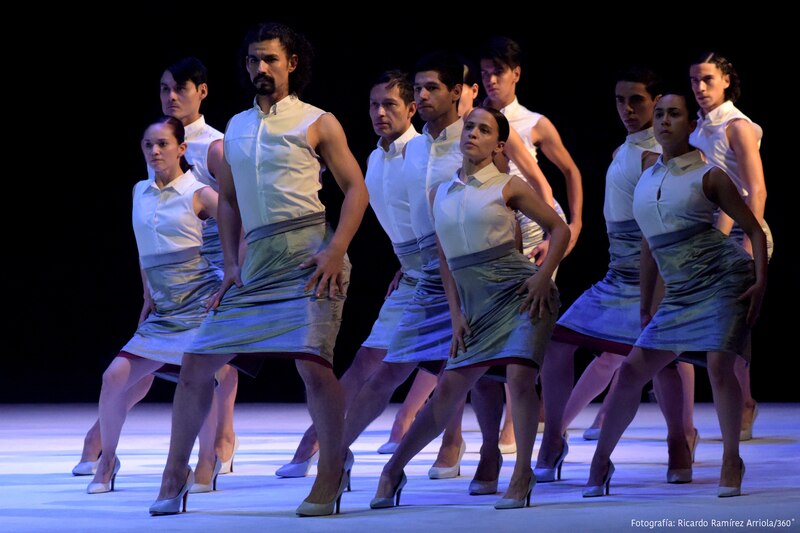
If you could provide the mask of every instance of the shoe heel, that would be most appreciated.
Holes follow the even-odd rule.
[[[342,497],[342,494],[340,494],[336,500],[335,510],[335,514],[340,514],[340,505]]]
[[[400,505],[399,504],[401,498],[402,488],[399,488],[395,496],[395,505],[396,507]]]
[[[347,470],[346,473],[346,474],[348,477],[347,485],[346,489],[349,493],[351,490],[351,470]]]
[[[610,477],[606,480],[605,485],[605,494],[606,496],[610,494]]]
[[[116,474],[115,472],[112,476],[110,484],[110,488],[112,492],[114,491]]]
[[[188,495],[188,491],[187,491],[183,494],[182,503],[182,512],[185,513],[187,509],[187,503]]]

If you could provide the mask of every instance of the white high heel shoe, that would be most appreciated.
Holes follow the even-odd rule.
[[[72,470],[72,476],[85,476],[94,475],[96,472],[99,459],[94,461],[89,461],[79,462]]]
[[[349,472],[343,468],[340,480],[340,484],[336,495],[332,501],[327,503],[312,503],[304,500],[296,510],[297,516],[326,516],[334,514],[339,514],[341,499],[344,491],[350,485]]]
[[[222,464],[218,457],[215,457],[215,464],[212,473],[211,482],[207,484],[197,483],[193,483],[188,493],[205,493],[209,492],[216,491],[217,481],[218,476],[221,472]]]
[[[306,460],[300,463],[288,463],[277,470],[274,474],[278,477],[289,478],[306,477],[312,466],[318,461],[319,455],[319,450]]]
[[[393,454],[400,443],[398,442],[387,441],[387,442],[380,446],[377,450],[377,454]]]
[[[557,480],[561,480],[561,472],[564,461],[569,451],[568,438],[568,434],[564,433],[562,436],[562,449],[561,453],[557,459],[553,468],[540,467],[534,468],[534,474],[538,482],[546,483],[547,482],[553,482]]]
[[[114,490],[115,479],[118,472],[120,470],[121,464],[117,456],[115,458],[115,462],[111,478],[109,482],[92,482],[87,487],[87,494],[97,494],[110,492]]]
[[[239,447],[240,441],[239,443],[238,435],[234,435],[234,443],[233,450],[229,459],[221,463],[221,468],[218,475],[223,475],[233,473],[233,463],[235,455]]]
[[[149,511],[152,516],[163,515],[177,514],[181,512],[186,512],[186,506],[190,487],[194,484],[194,472],[189,468],[186,480],[179,492],[174,498],[162,500],[157,500],[150,506]],[[182,502],[182,511],[181,509]]]
[[[450,467],[438,467],[432,466],[429,470],[428,475],[430,479],[448,479],[458,477],[460,474],[460,467],[461,461],[466,450],[466,442],[462,439],[461,445],[457,461],[455,465]]]

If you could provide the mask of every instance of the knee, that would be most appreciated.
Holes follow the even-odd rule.
[[[650,380],[653,376],[646,375],[636,366],[632,364],[627,360],[621,364],[619,371],[619,386],[626,385],[634,385],[642,388],[646,382]]]
[[[195,359],[191,357],[185,356],[183,360],[179,377],[179,386],[186,388],[194,389],[208,387],[213,388],[215,368],[199,362]]]
[[[112,365],[105,370],[102,377],[102,392],[106,394],[111,393],[121,393],[127,380],[125,373]]]
[[[625,359],[621,356],[604,352],[594,360],[594,365],[600,370],[606,373],[609,373],[617,370]]]
[[[376,370],[381,364],[385,351],[367,347],[361,347],[358,351],[348,372],[360,383],[366,381]]]
[[[331,368],[314,361],[298,360],[296,362],[296,366],[301,377],[305,385],[306,389],[316,390],[322,387],[332,379],[336,381],[335,377]]]
[[[709,353],[707,357],[709,379],[713,387],[717,387],[726,383],[736,381],[736,377],[734,371],[734,360],[739,358],[732,354],[713,354]]]

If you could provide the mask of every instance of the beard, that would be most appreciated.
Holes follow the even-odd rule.
[[[252,81],[253,84],[258,95],[272,95],[275,91],[275,83],[274,78],[265,74],[258,74]]]

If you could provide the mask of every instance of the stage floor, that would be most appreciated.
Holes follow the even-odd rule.
[[[374,452],[385,441],[397,406],[391,406],[354,444],[353,492],[344,494],[340,516],[298,519],[293,512],[309,490],[313,478],[277,479],[273,471],[288,461],[310,419],[303,404],[237,404],[235,425],[241,444],[234,463],[235,473],[219,477],[217,493],[189,494],[187,514],[151,518],[146,510],[156,497],[169,440],[170,405],[145,403],[133,409],[123,430],[118,453],[122,466],[113,493],[89,495],[84,492],[92,477],[74,477],[69,473],[79,459],[83,435],[96,417],[96,405],[0,405],[0,532],[124,531],[193,531],[197,532],[304,531],[390,532],[395,531],[458,532],[484,531],[505,532],[676,530],[710,528],[716,531],[800,531],[800,404],[760,404],[752,441],[742,443],[741,454],[747,466],[742,497],[722,499],[716,497],[721,455],[720,433],[712,404],[697,404],[695,418],[700,437],[692,484],[672,485],[665,482],[666,462],[665,425],[656,404],[643,404],[612,458],[616,466],[609,497],[582,499],[581,494],[595,442],[583,441],[581,432],[592,421],[598,405],[594,403],[575,420],[561,482],[536,485],[531,508],[497,512],[492,506],[500,496],[469,496],[466,490],[479,458],[480,434],[469,405],[464,420],[464,435],[467,445],[460,478],[430,481],[426,475],[438,448],[438,439],[417,456],[406,469],[409,478],[399,509],[369,510],[381,469],[387,458]],[[514,455],[505,455],[499,490],[504,491],[514,464]]]

